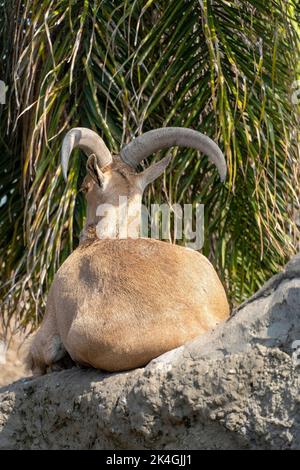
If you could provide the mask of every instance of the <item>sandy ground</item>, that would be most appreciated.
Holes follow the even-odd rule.
[[[3,342],[0,343],[0,387],[7,385],[23,377],[29,376],[31,374],[26,371],[23,364],[24,350],[24,338],[22,335],[18,334],[12,338],[8,350],[4,352]]]

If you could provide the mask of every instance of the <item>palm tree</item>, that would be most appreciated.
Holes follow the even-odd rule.
[[[205,243],[202,252],[212,260],[223,280],[233,304],[238,303],[258,288],[269,276],[280,268],[297,248],[298,232],[293,213],[299,209],[299,107],[291,101],[292,86],[297,77],[299,50],[298,20],[299,10],[296,0],[200,0],[141,1],[137,0],[44,0],[2,0],[0,19],[1,58],[0,77],[9,86],[6,105],[0,105],[1,122],[0,159],[0,247],[1,283],[0,298],[2,315],[6,323],[11,316],[21,325],[36,325],[43,313],[46,293],[57,269],[77,244],[85,213],[84,199],[78,191],[84,174],[85,159],[78,154],[72,161],[67,184],[63,181],[59,160],[60,147],[64,133],[71,127],[79,125],[96,130],[114,152],[134,136],[153,128],[172,125],[196,128],[217,140],[227,157],[229,176],[223,186],[205,158],[198,159],[194,150],[175,150],[173,162],[161,181],[153,185],[145,196],[145,202],[205,203]]]

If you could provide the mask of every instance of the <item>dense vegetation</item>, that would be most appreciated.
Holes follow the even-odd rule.
[[[0,0],[0,77],[8,86],[7,103],[0,106],[0,292],[1,312],[24,324],[35,324],[43,315],[45,296],[55,271],[77,244],[85,213],[84,198],[78,191],[84,173],[85,157],[72,158],[68,184],[64,183],[59,162],[59,153],[63,135],[69,128],[79,125],[97,130],[114,153],[133,137],[149,129],[170,125],[191,127],[202,131],[218,141],[226,156],[229,174],[225,185],[220,184],[217,172],[192,150],[174,150],[174,160],[163,178],[150,188],[145,197],[145,202],[163,201],[205,204],[205,245],[203,251],[212,261],[223,279],[233,303],[239,302],[258,288],[271,274],[279,269],[296,249],[298,233],[294,215],[299,208],[299,109],[291,100],[292,87],[297,75],[299,48],[297,1],[281,0],[210,1],[182,0],[157,1],[113,0]]]

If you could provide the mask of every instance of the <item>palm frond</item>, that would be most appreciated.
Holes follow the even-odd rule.
[[[280,268],[297,248],[298,230],[293,214],[299,209],[299,109],[291,100],[292,85],[299,70],[299,7],[296,1],[274,0],[216,1],[171,0],[167,2],[66,0],[3,0],[0,7],[1,77],[9,86],[7,105],[0,107],[1,116],[0,221],[1,306],[7,320],[14,315],[21,325],[36,325],[43,314],[47,291],[57,268],[77,245],[85,213],[84,201],[78,189],[84,174],[84,159],[78,154],[73,156],[67,185],[63,181],[59,160],[61,141],[66,130],[79,124],[96,130],[114,152],[135,136],[152,128],[169,125],[190,127],[200,130],[218,141],[227,158],[229,174],[226,184],[221,185],[205,159],[198,160],[194,151],[186,150],[174,151],[175,157],[164,179],[164,192],[157,181],[144,197],[148,205],[167,197],[171,203],[205,203],[205,242],[203,253],[211,259],[225,283],[233,304],[239,302],[256,290],[269,276]]]

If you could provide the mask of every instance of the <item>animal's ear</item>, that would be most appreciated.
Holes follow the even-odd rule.
[[[95,154],[91,154],[88,158],[87,162],[86,167],[88,173],[95,182],[97,184],[101,187],[103,186],[105,177],[98,164],[97,159]]]
[[[149,184],[159,177],[164,171],[166,167],[167,167],[171,160],[172,156],[170,155],[171,156],[167,156],[156,163],[153,164],[148,168],[139,174],[138,176],[140,183],[143,188],[143,189]]]

